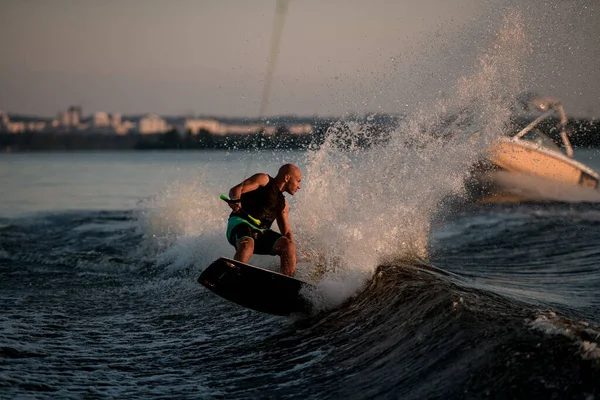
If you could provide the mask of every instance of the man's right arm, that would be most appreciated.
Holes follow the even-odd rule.
[[[239,184],[231,188],[229,192],[229,199],[239,199],[243,193],[246,193],[255,190],[260,187],[265,185],[269,182],[269,178],[267,174],[262,173],[258,173],[246,179]],[[236,203],[229,203],[229,204],[233,211],[238,211],[241,207],[240,202]]]

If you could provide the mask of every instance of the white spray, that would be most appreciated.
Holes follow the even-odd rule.
[[[464,196],[464,180],[471,165],[483,156],[490,143],[506,131],[515,97],[522,91],[521,72],[530,48],[524,37],[522,19],[516,14],[509,14],[490,49],[479,60],[479,67],[475,73],[458,80],[452,97],[429,104],[403,120],[399,127],[392,132],[388,144],[365,151],[358,150],[356,144],[366,128],[354,124],[341,122],[332,128],[324,145],[318,150],[308,154],[306,179],[302,194],[296,203],[291,218],[297,234],[298,247],[311,250],[302,252],[301,262],[308,266],[318,264],[326,271],[321,283],[333,297],[330,301],[335,302],[356,291],[381,263],[414,256],[425,257],[431,219],[449,196]],[[456,119],[448,125],[449,115]]]
[[[298,278],[309,279],[320,273],[317,297],[323,307],[338,304],[356,292],[380,263],[413,257],[425,257],[431,218],[440,210],[448,196],[464,196],[464,180],[470,166],[484,155],[485,150],[494,139],[505,133],[516,95],[524,89],[521,85],[521,73],[529,50],[520,16],[516,14],[509,14],[490,49],[479,60],[479,67],[475,73],[457,81],[452,97],[431,102],[409,116],[392,132],[385,146],[377,145],[368,150],[359,150],[360,137],[369,136],[368,127],[348,122],[340,122],[330,130],[328,138],[320,149],[308,152],[302,189],[294,198],[290,218],[299,253]],[[142,233],[148,238],[148,248],[155,252],[159,264],[176,271],[192,264],[205,266],[219,256],[231,254],[233,250],[224,237],[226,216],[217,191],[199,181],[193,184],[174,183],[168,189],[141,205],[139,215]],[[452,124],[446,123],[449,116],[455,117]]]

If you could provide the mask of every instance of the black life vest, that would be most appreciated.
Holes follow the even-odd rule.
[[[269,229],[276,218],[285,209],[285,196],[274,183],[274,179],[269,175],[269,181],[266,185],[249,192],[243,193],[241,196],[242,209],[248,214],[262,222],[260,228]],[[232,215],[237,215],[246,219],[242,213],[232,213]]]

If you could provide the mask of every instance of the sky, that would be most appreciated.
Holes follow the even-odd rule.
[[[153,112],[163,115],[208,115],[258,117],[267,66],[275,66],[265,115],[335,116],[351,112],[379,112],[406,113],[429,96],[452,96],[452,86],[461,76],[478,67],[478,59],[492,41],[503,13],[516,6],[530,28],[534,53],[524,69],[531,89],[560,97],[574,115],[600,117],[600,5],[594,0],[530,0],[525,7],[513,0],[368,0],[289,0],[287,10],[275,18],[276,0],[1,0],[0,5],[0,110],[15,113],[54,116],[71,105],[82,105],[85,114],[101,111],[129,114]],[[270,55],[275,20],[283,24],[275,65]]]

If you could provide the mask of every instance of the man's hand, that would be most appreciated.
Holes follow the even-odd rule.
[[[228,202],[228,204],[230,207],[234,212],[238,212],[241,208],[241,202]],[[231,199],[234,200],[238,200],[236,199]]]

